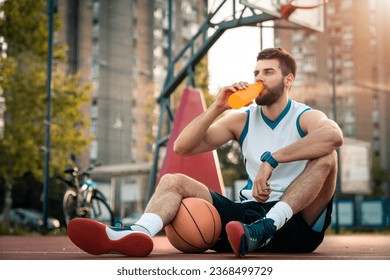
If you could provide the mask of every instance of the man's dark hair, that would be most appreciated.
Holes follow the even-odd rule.
[[[285,76],[292,72],[295,78],[296,74],[296,68],[297,68],[295,59],[291,56],[292,55],[282,48],[268,48],[263,50],[259,53],[257,57],[257,61],[262,60],[278,59],[283,76]]]

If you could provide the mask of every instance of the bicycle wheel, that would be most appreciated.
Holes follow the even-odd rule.
[[[114,215],[106,201],[100,197],[96,196],[93,196],[91,200],[90,218],[98,221],[105,224],[109,225],[113,225],[114,223]]]
[[[66,226],[68,225],[69,221],[77,216],[76,210],[77,206],[77,202],[76,193],[73,189],[69,189],[65,191],[63,198],[63,213],[65,225]]]

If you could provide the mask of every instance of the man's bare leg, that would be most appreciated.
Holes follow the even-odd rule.
[[[161,179],[144,212],[145,214],[151,213],[160,217],[164,226],[170,223],[174,218],[179,208],[182,199],[188,197],[196,197],[204,199],[212,204],[212,198],[208,188],[203,184],[183,174],[166,174]]]
[[[333,153],[317,159],[309,161],[304,171],[291,184],[287,189],[284,195],[282,196],[281,201],[286,203],[291,207],[293,214],[301,212],[307,224],[311,226],[326,208],[329,202],[332,198],[335,192],[337,171],[337,155],[335,151]]]
[[[337,161],[336,152],[314,160],[310,160],[301,175],[296,178],[287,189],[281,200],[274,205],[267,214],[265,218],[257,221],[250,225],[246,225],[236,221],[231,222],[227,224],[226,229],[229,241],[236,256],[245,256],[248,252],[252,252],[268,243],[276,232],[296,213],[301,212],[306,222],[311,226],[326,208],[331,199],[334,194],[337,170]]]
[[[180,204],[181,200],[186,197],[197,197],[202,198],[210,202],[212,201],[211,195],[207,187],[185,175],[179,174],[167,174],[162,177],[145,211],[146,211],[134,225],[122,227],[113,227],[107,226],[94,220],[78,218],[74,219],[69,223],[68,230],[68,235],[75,245],[88,253],[96,255],[104,254],[110,252],[118,252],[126,255],[139,257],[149,255],[153,249],[153,242],[152,237],[156,234],[166,225],[170,223],[175,216]]]

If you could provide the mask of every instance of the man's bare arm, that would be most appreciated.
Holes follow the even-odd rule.
[[[315,110],[311,110],[304,113],[301,117],[300,124],[303,131],[307,132],[307,135],[300,140],[273,153],[274,158],[280,163],[301,160],[308,160],[318,158],[330,153],[343,144],[343,137],[340,127],[332,120],[327,118],[326,115],[319,111]]]
[[[185,156],[193,155],[199,153],[213,150],[233,139],[237,137],[238,132],[245,122],[246,113],[229,114],[216,121],[217,118],[224,112],[229,109],[228,100],[229,96],[240,89],[245,88],[244,84],[237,83],[231,86],[224,87],[218,94],[215,102],[203,113],[195,119],[186,127],[185,127],[176,140],[174,144],[174,152],[180,155]]]

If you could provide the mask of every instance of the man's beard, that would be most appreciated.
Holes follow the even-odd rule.
[[[267,88],[267,93],[260,94],[260,95],[256,97],[255,101],[257,105],[268,106],[272,105],[273,104],[278,101],[283,94],[285,85],[284,84],[284,80],[282,79],[280,83],[274,87],[270,88]]]

